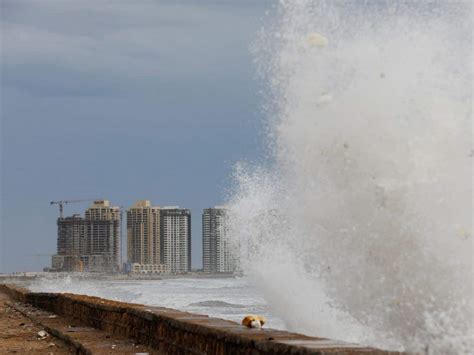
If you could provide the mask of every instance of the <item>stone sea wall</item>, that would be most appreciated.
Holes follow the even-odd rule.
[[[0,290],[16,300],[70,318],[72,322],[77,322],[92,327],[104,330],[116,335],[133,339],[138,343],[146,345],[167,354],[307,354],[400,354],[337,341],[270,329],[250,329],[234,322],[161,307],[156,307],[112,301],[100,298],[66,293],[41,293],[31,292],[26,289],[10,285],[0,285]]]

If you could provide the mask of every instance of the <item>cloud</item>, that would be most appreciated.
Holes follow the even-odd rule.
[[[150,85],[184,81],[189,82],[196,78],[211,77],[216,73],[239,67],[242,56],[242,47],[247,45],[250,39],[246,17],[238,11],[227,11],[229,3],[216,4],[210,3],[198,6],[187,3],[176,3],[97,1],[65,2],[51,1],[6,1],[3,7],[2,29],[3,45],[3,85],[16,87],[35,95],[81,95],[89,90],[93,96],[103,92],[119,94],[128,88],[135,90],[137,86],[146,87]]]

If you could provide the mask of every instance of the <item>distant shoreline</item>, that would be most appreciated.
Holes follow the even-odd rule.
[[[210,279],[237,278],[243,276],[242,274],[230,273],[222,273],[210,274],[199,272],[194,272],[183,274],[170,275],[164,274],[119,274],[97,273],[86,272],[82,273],[78,272],[40,272],[36,273],[21,273],[0,275],[0,282],[16,281],[20,282],[23,281],[30,281],[40,279],[49,279],[56,278],[61,279],[69,277],[77,279],[94,280],[158,280],[181,279]]]

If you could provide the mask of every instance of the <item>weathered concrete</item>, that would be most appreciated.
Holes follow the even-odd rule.
[[[26,317],[57,340],[61,341],[70,346],[70,351],[64,354],[88,355],[92,354],[97,355],[107,354],[126,355],[144,354],[153,355],[163,355],[165,354],[141,344],[135,344],[133,340],[115,335],[108,332],[91,327],[85,326],[80,323],[73,322],[67,317],[57,315],[47,311],[42,310],[31,305],[19,302],[15,302],[9,301],[8,306],[16,311]],[[42,352],[42,354],[51,353],[51,351],[47,352]]]
[[[70,294],[42,293],[34,293],[24,289],[12,286],[0,285],[1,289],[20,302],[27,303],[59,315],[63,315],[94,328],[100,329],[120,337],[132,338],[134,343],[146,345],[162,353],[175,354],[311,354],[319,355],[334,354],[348,355],[353,354],[401,354],[397,352],[390,352],[323,338],[310,337],[298,334],[268,329],[249,329],[235,322],[159,307],[155,307],[111,301],[100,298]]]
[[[56,355],[65,355],[74,353],[68,343],[64,342],[57,338],[47,335],[44,337],[37,336],[39,332],[45,329],[41,326],[37,325],[14,308],[9,306],[10,298],[0,292],[0,354],[48,354],[52,353]]]

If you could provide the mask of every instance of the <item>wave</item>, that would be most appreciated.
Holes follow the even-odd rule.
[[[253,47],[257,68],[262,77],[263,112],[266,116],[264,136],[268,160],[255,166],[243,163],[236,165],[234,185],[227,203],[229,211],[229,234],[240,251],[240,267],[292,331],[396,350],[422,352],[429,347],[429,354],[471,354],[474,347],[473,327],[474,311],[473,266],[472,83],[472,2],[433,1],[281,0],[275,11],[270,11]]]
[[[212,308],[216,307],[227,308],[243,308],[247,307],[245,305],[229,303],[227,302],[216,300],[207,300],[209,301],[204,301],[192,303],[187,306],[190,307],[208,307]]]

